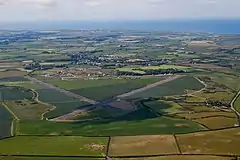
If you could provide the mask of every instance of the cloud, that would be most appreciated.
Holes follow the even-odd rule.
[[[85,1],[84,5],[85,4],[87,6],[94,7],[98,6],[102,4],[101,1]]]
[[[56,5],[56,0],[0,0],[0,5],[5,6],[14,6],[14,5],[22,7],[20,6],[29,6],[33,7],[31,6],[42,7],[51,7]]]

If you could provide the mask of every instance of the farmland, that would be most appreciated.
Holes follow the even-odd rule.
[[[147,85],[161,80],[162,79],[154,78],[148,78],[144,79],[140,79],[112,80],[96,80],[68,81],[60,81],[54,82],[52,83],[61,88],[67,89],[74,93],[85,96],[86,97],[91,98],[95,100],[102,100],[106,99],[111,98],[120,94],[128,92],[135,89],[143,87]]]
[[[178,104],[170,101],[151,101],[149,102],[145,102],[144,104],[152,109],[157,112],[161,114],[172,114],[180,112],[186,112],[187,110],[182,107]]]
[[[151,158],[147,158],[147,157],[140,160],[232,160],[232,157],[228,157],[212,156],[188,156],[181,155],[177,156],[164,156]],[[126,158],[126,159],[124,158],[120,159],[117,158],[112,160],[139,160],[139,158]]]
[[[234,105],[234,107],[238,110],[236,111],[240,112],[240,95],[235,102]]]
[[[79,160],[79,158],[68,158],[56,157],[58,158],[54,157],[38,157],[34,156],[34,158],[34,160]],[[7,156],[3,157],[0,157],[1,160],[32,160],[33,158],[33,157],[28,157],[20,156],[22,157],[16,156]],[[105,159],[95,158],[81,158],[81,160],[103,160]]]
[[[72,136],[66,137],[38,137],[30,136],[32,137],[24,136],[18,136],[16,137],[15,137],[3,140],[0,141],[0,154],[11,155],[11,154],[20,155],[36,155],[59,156],[85,156],[89,155],[102,156],[104,155],[106,146],[107,140],[106,138],[92,138],[76,137]],[[71,145],[71,147],[68,146]]]
[[[167,96],[176,95],[180,95],[188,92],[186,91],[189,90],[198,90],[204,87],[200,82],[193,77],[184,77],[177,79],[167,83],[164,85],[158,86],[154,88],[147,90],[144,92],[136,94],[128,98],[137,98],[154,97]]]
[[[85,106],[89,105],[89,104],[85,102],[73,101],[69,101],[71,102],[67,102],[53,103],[49,103],[54,106],[55,106],[55,109],[45,114],[44,113],[44,117],[51,118],[59,117],[60,116],[68,113]]]
[[[20,87],[12,87],[0,86],[1,100],[16,100],[31,99],[33,98],[33,93],[30,91]]]
[[[216,131],[203,132],[188,134],[182,135],[178,135],[177,138],[180,147],[183,153],[190,153],[195,154],[193,153],[214,154],[239,155],[240,152],[238,148],[234,146],[240,143],[239,134],[240,129],[238,128],[233,128],[235,129],[231,129]]]
[[[113,156],[121,156],[140,155],[149,155],[168,154],[175,154],[179,153],[173,136],[159,135],[154,135],[150,136],[146,136],[118,137],[113,137],[111,142],[110,149],[110,155]]]
[[[12,116],[2,104],[0,106],[0,118],[1,116],[0,126],[1,130],[0,128],[0,139],[4,137],[12,136],[11,135],[11,130],[12,120],[13,120]]]
[[[129,114],[128,117],[117,117],[123,120],[98,120],[85,122],[65,123],[58,123],[46,121],[20,121],[18,130],[18,134],[45,135],[49,135],[53,134],[60,135],[71,135],[94,136],[107,136],[111,135],[116,136],[127,135],[131,136],[132,135],[139,135],[158,134],[181,133],[193,132],[195,131],[204,130],[204,128],[197,124],[186,120],[167,118],[169,117],[162,117],[150,118],[146,119],[146,115],[142,118],[139,114],[137,118],[136,118]],[[138,129],[144,126],[145,128],[143,131]],[[129,118],[125,120],[124,118]]]
[[[6,101],[4,102],[7,107],[20,119],[23,120],[30,119],[34,120],[43,118],[42,117],[42,114],[48,110],[49,110],[49,106],[42,104],[40,104],[34,101],[24,100],[19,100],[15,101]]]
[[[240,97],[234,102],[234,97],[240,89],[239,35],[226,35],[220,34],[173,32],[117,30],[71,30],[49,31],[0,31],[0,155],[0,160],[72,160],[76,159],[87,160],[209,160],[238,160],[240,156],[239,148],[240,142],[239,115],[232,105],[240,112]]]

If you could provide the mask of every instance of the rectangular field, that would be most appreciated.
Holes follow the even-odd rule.
[[[189,134],[177,135],[177,137],[178,143],[181,149],[182,153],[191,154],[216,154],[225,155],[223,154],[230,155],[239,155],[240,151],[238,147],[240,143],[240,128],[234,128],[232,129],[228,129],[217,131],[210,131],[194,133]]]
[[[80,158],[82,159],[78,158],[68,158],[52,157],[35,157],[37,156],[32,157],[28,157],[20,156],[22,157],[12,156],[4,156],[6,157],[0,156],[0,160],[103,160],[105,159],[93,158]]]
[[[13,120],[12,116],[2,104],[0,104],[0,118],[1,116],[0,125],[0,139],[6,137],[11,136],[11,130],[12,120]]]
[[[100,138],[102,137],[94,138],[90,138],[70,136],[64,137],[52,136],[48,137],[26,136],[18,136],[16,137],[10,138],[8,139],[0,140],[0,154],[15,155],[36,155],[59,156],[104,156],[106,148],[106,146],[108,138]]]
[[[184,117],[188,119],[197,119],[209,117],[220,117],[218,116],[222,117],[237,118],[235,113],[231,112],[224,112],[221,111],[217,112],[206,112],[190,113],[192,112],[186,113],[178,113],[177,116]]]
[[[219,129],[224,128],[233,127],[238,124],[238,119],[236,118],[220,117],[209,117],[211,118],[206,118],[194,120],[194,121],[204,125],[208,127],[210,129]]]
[[[125,116],[116,117],[115,119],[107,120],[89,121],[85,122],[65,123],[60,123],[45,121],[20,121],[18,128],[18,134],[44,135],[52,135],[50,134],[59,135],[72,135],[93,136],[120,136],[124,135],[128,136],[137,135],[162,134],[185,133],[204,130],[206,129],[196,123],[187,120],[181,119],[175,119],[162,116],[160,117],[155,117],[149,114],[144,111],[133,114],[129,114]],[[138,129],[143,128],[145,129]]]
[[[147,157],[143,158],[139,159],[140,158],[125,158],[127,159],[123,158],[119,159],[117,158],[111,159],[114,160],[233,160],[233,158],[232,157],[228,157],[212,156],[197,156],[191,155],[193,156],[187,156],[182,155],[178,156],[163,156],[159,157],[145,158]]]
[[[113,137],[111,142],[110,145],[110,156],[122,156],[141,155],[147,155],[168,154],[176,154],[180,153],[178,151],[176,142],[174,136],[170,135],[150,135],[148,136],[133,136],[125,137],[127,136],[117,137]]]

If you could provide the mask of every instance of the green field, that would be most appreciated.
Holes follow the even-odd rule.
[[[74,93],[90,98],[96,100],[102,100],[106,99],[111,98],[118,95],[143,87],[147,85],[162,80],[158,78],[146,78],[144,79],[123,79],[119,80],[115,79],[99,80],[89,80],[69,81],[58,81],[50,82],[57,86],[61,88],[67,89]]]
[[[27,120],[34,119],[41,119],[43,113],[50,109],[50,107],[46,105],[42,104],[40,104],[34,101],[24,100],[20,100],[16,101],[6,101],[4,102],[6,105],[19,119],[24,120],[29,119]]]
[[[204,130],[204,128],[197,124],[193,122],[186,120],[180,119],[176,119],[165,117],[157,117],[153,115],[148,114],[144,110],[134,114],[130,114],[118,117],[112,120],[103,120],[83,122],[67,123],[60,123],[45,121],[20,121],[18,129],[18,134],[47,135],[53,134],[60,135],[72,135],[93,136],[105,136],[135,135],[160,134],[185,133],[191,132],[195,131]],[[145,129],[138,129],[143,128]]]
[[[71,101],[69,102],[65,102],[53,103],[49,103],[54,106],[55,106],[55,109],[54,110],[49,112],[45,114],[44,113],[44,117],[51,118],[59,117],[60,116],[71,112],[79,108],[89,105],[88,103],[84,102],[75,101]]]
[[[123,158],[119,159],[118,158],[114,159],[116,158],[112,159],[113,160],[233,160],[233,157],[229,157],[213,156],[193,156],[195,155],[189,156],[181,155],[179,156],[165,156],[150,158],[138,159],[140,158],[125,158],[127,159]]]
[[[16,82],[23,81],[27,81],[29,80],[23,77],[19,77],[15,76],[17,77],[8,77],[0,78],[0,82]]]
[[[105,153],[107,141],[109,139],[100,137],[94,138],[95,137],[90,138],[82,137],[69,136],[65,137],[59,136],[61,137],[55,136],[46,137],[28,136],[19,136],[15,137],[3,140],[0,141],[0,154],[17,155],[36,155],[59,156],[103,156]]]
[[[39,96],[39,100],[43,102],[52,103],[59,102],[63,102],[76,101],[73,98],[68,96],[63,93],[60,92],[53,89],[37,89],[39,90],[35,90],[38,92]]]
[[[173,65],[172,65],[162,65],[158,66],[150,66],[140,67],[140,69],[147,70],[152,70],[167,69],[181,69],[179,70],[184,69],[182,70],[187,69],[190,67],[181,66]]]
[[[219,116],[232,118],[236,118],[236,114],[232,112],[224,112],[220,111],[217,111],[213,112],[198,112],[194,113],[190,112],[186,113],[181,113],[175,114],[180,117],[184,117],[188,119],[199,119],[209,117],[219,117]]]
[[[90,158],[64,158],[56,157],[58,158],[54,157],[35,157],[37,156],[31,157],[25,157],[23,156],[19,157],[13,156],[9,156],[1,157],[0,155],[0,160],[103,160],[105,159]]]
[[[12,87],[0,86],[0,91],[1,95],[0,100],[16,100],[31,99],[33,98],[33,93],[30,91],[20,87]]]
[[[0,105],[0,115],[1,119],[0,124],[0,139],[4,137],[12,136],[11,135],[11,130],[12,120],[13,120],[12,116],[4,106]]]
[[[178,104],[174,102],[168,101],[163,101],[159,100],[157,101],[153,101],[145,102],[144,104],[152,109],[157,112],[164,115],[168,114],[172,114],[182,112],[187,111],[187,110],[183,108]]]
[[[99,108],[85,112],[82,113],[75,117],[73,118],[76,120],[83,120],[96,119],[111,118],[112,118],[112,115],[104,108]]]
[[[199,90],[205,86],[193,77],[187,76],[172,81],[159,86],[155,87],[151,89],[146,90],[146,91],[135,94],[127,98],[137,98],[154,97],[168,96],[175,95],[180,95],[186,93],[187,90]]]
[[[212,131],[193,133],[189,134],[177,135],[177,139],[180,147],[182,151],[182,153],[199,154],[199,153],[204,154],[217,154],[224,155],[222,154],[230,155],[235,154],[239,155],[240,151],[238,147],[237,147],[240,143],[239,132],[240,134],[240,128],[235,128],[233,129],[228,129],[217,131]]]
[[[1,84],[8,86],[13,86],[20,87],[28,89],[42,89],[43,87],[37,84],[35,84],[27,81],[21,82],[23,81],[19,82],[5,82],[1,83],[0,81],[0,85]]]
[[[206,106],[202,104],[198,105],[199,104],[193,104],[189,103],[191,104],[185,103],[179,103],[182,107],[187,109],[191,111],[198,112],[215,112],[220,110],[209,106]]]
[[[234,108],[240,113],[240,95],[236,100],[234,104]]]

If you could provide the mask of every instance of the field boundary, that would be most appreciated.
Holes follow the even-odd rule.
[[[173,134],[173,138],[174,137],[177,148],[178,152],[180,153],[178,154],[182,154],[182,152],[179,144],[175,134]]]
[[[108,140],[106,151],[106,156],[105,160],[109,160],[110,159],[109,156],[110,147],[112,139],[111,135]]]
[[[146,158],[155,157],[159,157],[182,156],[212,156],[223,157],[227,157],[238,158],[240,155],[233,154],[229,155],[223,154],[158,154],[154,155],[140,155],[122,156],[111,156],[108,158],[128,158],[126,159],[135,158]],[[106,157],[104,156],[68,156],[50,155],[34,155],[20,154],[22,155],[14,154],[0,154],[0,156],[5,157],[32,157],[55,158],[99,158],[101,159]]]

